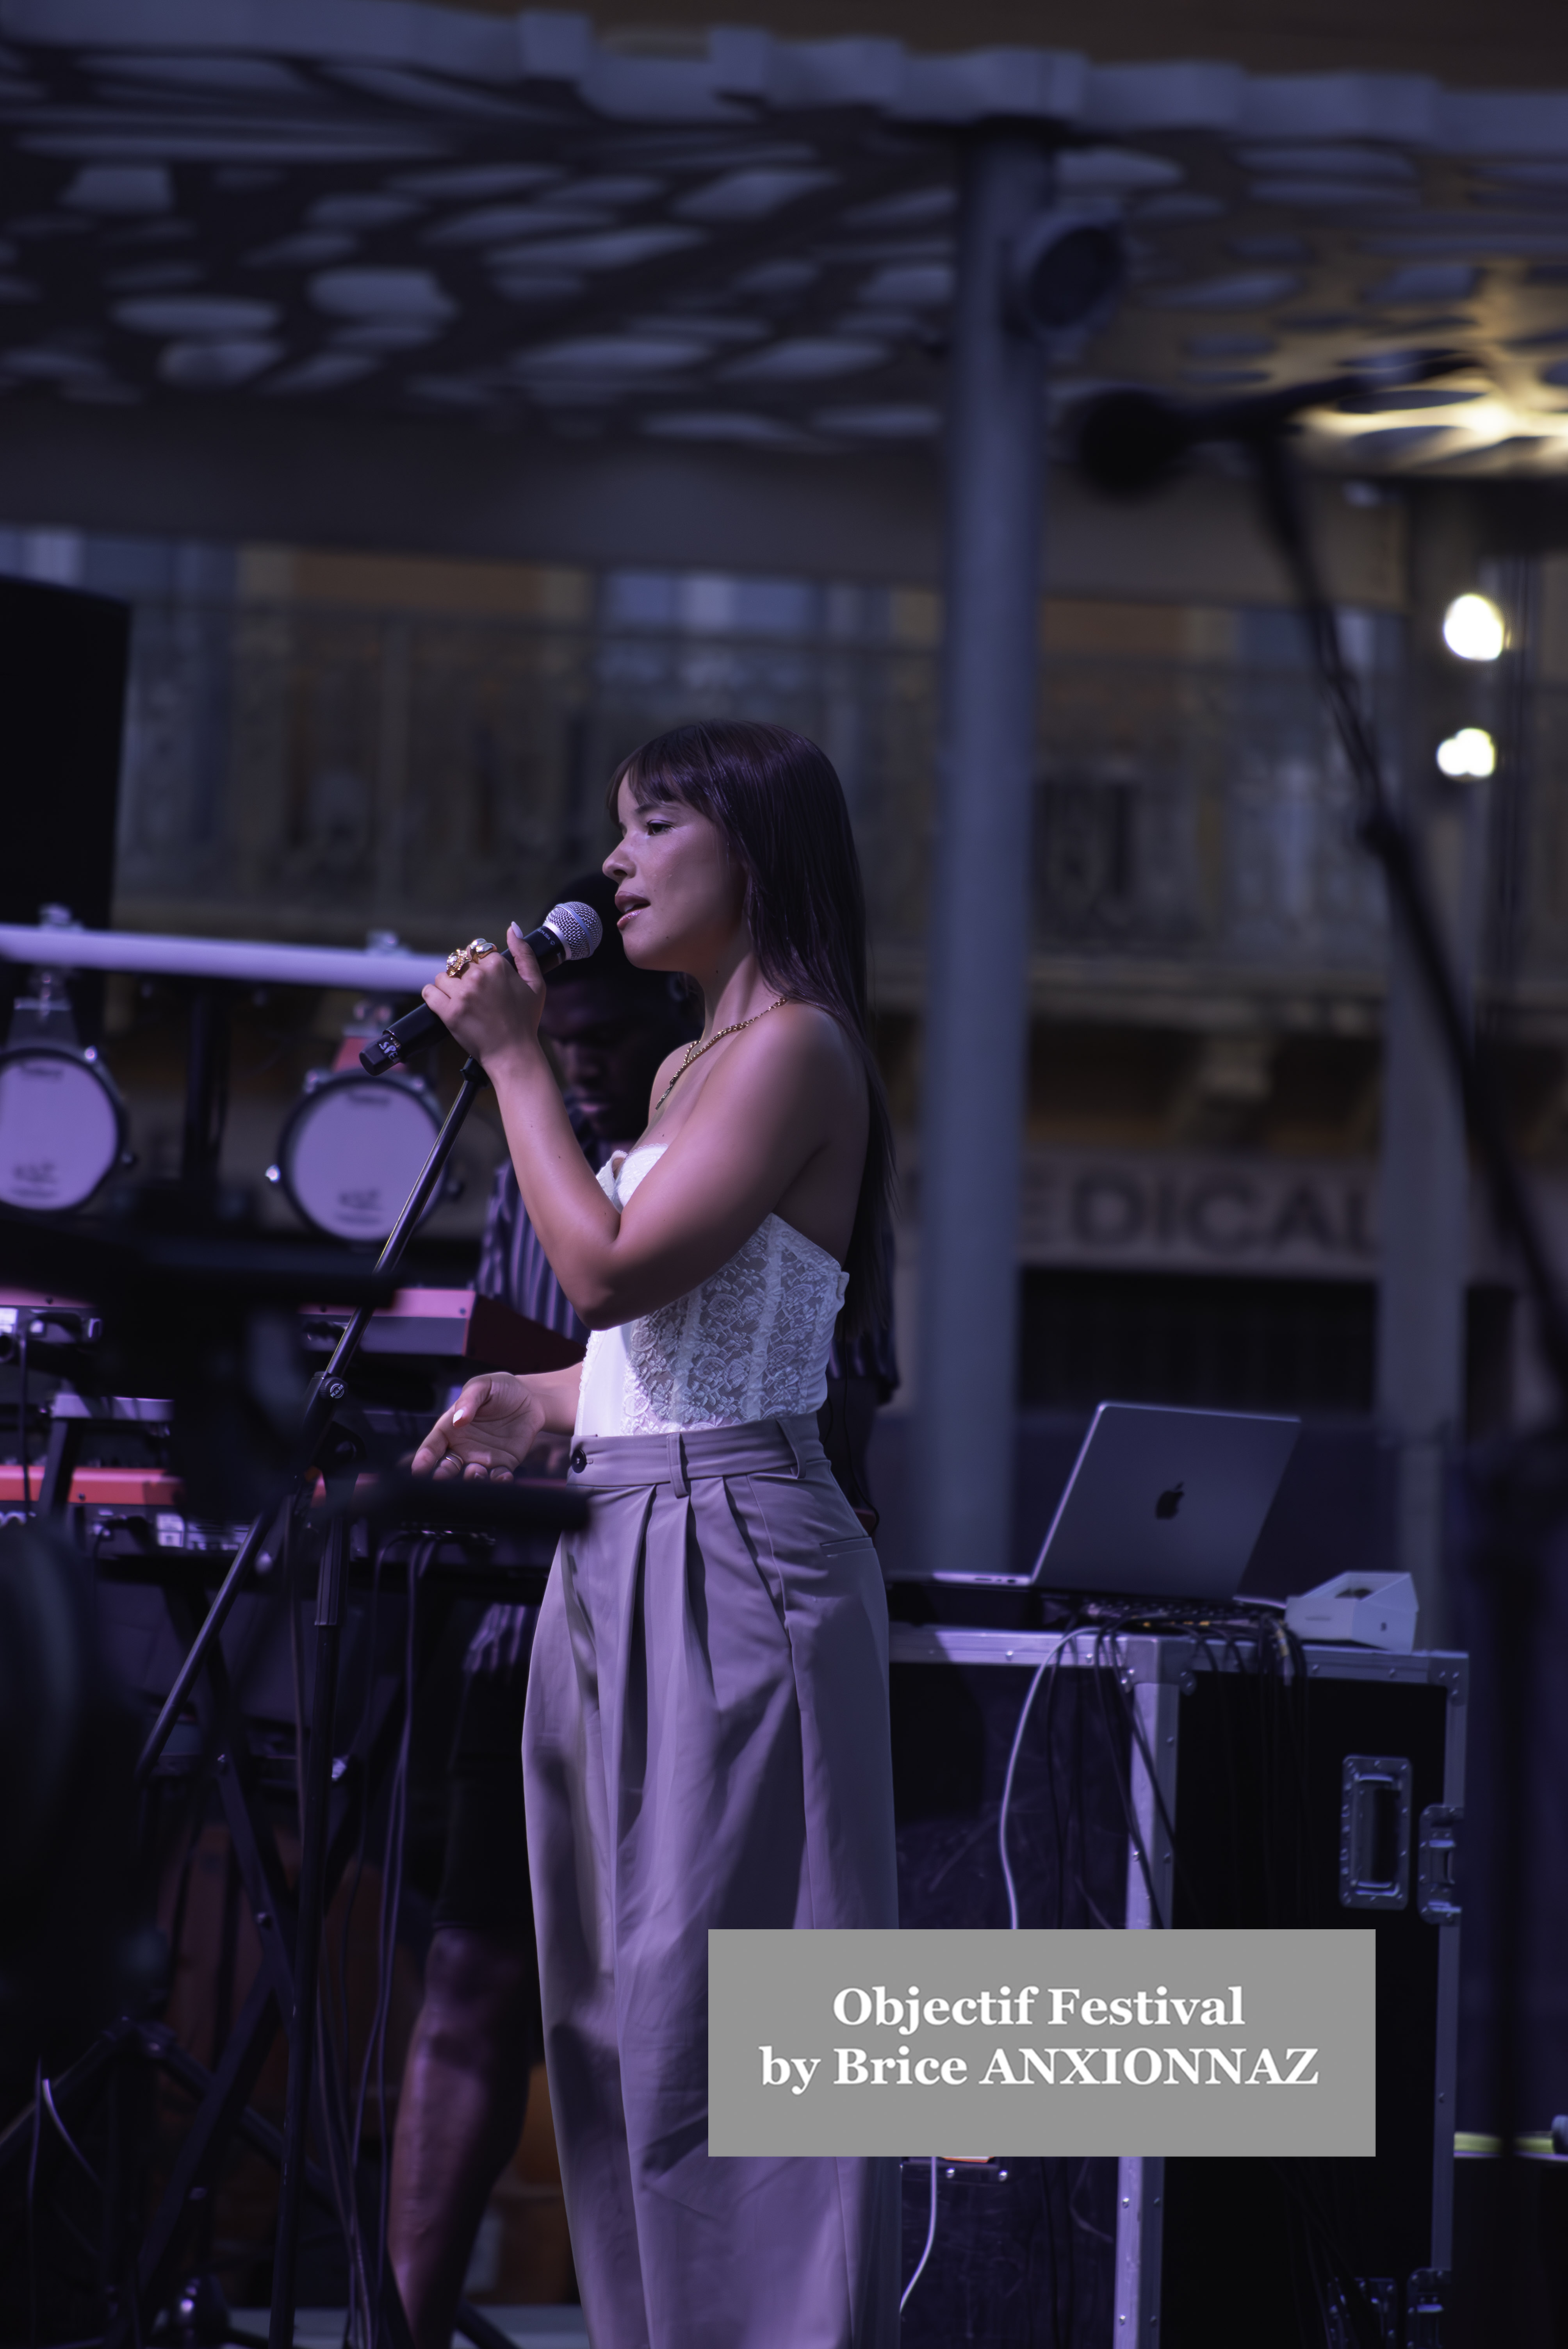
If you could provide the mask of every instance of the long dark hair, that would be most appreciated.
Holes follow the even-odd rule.
[[[779,992],[823,1009],[837,1020],[854,1046],[865,1074],[870,1114],[866,1156],[845,1267],[850,1279],[840,1334],[850,1341],[888,1323],[893,1152],[886,1094],[868,1033],[865,901],[861,872],[842,787],[830,760],[810,739],[782,727],[751,722],[686,725],[652,739],[621,762],[610,783],[606,802],[614,816],[622,782],[630,784],[636,806],[676,801],[691,807],[715,823],[746,877],[744,912],[764,978]]]

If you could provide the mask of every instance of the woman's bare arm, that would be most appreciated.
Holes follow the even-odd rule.
[[[684,1295],[723,1265],[800,1182],[811,1163],[837,1146],[854,1171],[816,1201],[806,1185],[813,1239],[841,1257],[851,1226],[867,1112],[863,1079],[848,1040],[828,1014],[797,1004],[772,1013],[725,1047],[692,1089],[695,1099],[659,1164],[646,1174],[624,1213],[617,1213],[590,1174],[534,1030],[542,983],[525,952],[515,975],[499,957],[480,963],[461,983],[439,981],[426,992],[459,1040],[481,1058],[493,1083],[525,1209],[561,1286],[589,1329],[614,1327]]]

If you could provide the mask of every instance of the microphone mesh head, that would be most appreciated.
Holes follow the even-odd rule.
[[[583,901],[570,901],[554,905],[545,917],[543,925],[562,941],[568,960],[583,959],[592,955],[601,944],[603,933],[601,918],[593,907]]]

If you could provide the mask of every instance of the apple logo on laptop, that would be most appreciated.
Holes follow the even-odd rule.
[[[1156,1499],[1154,1513],[1157,1519],[1169,1520],[1175,1518],[1183,1495],[1184,1486],[1181,1481],[1162,1493]]]

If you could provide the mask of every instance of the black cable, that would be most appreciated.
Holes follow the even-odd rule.
[[[1125,1699],[1116,1661],[1116,1643],[1120,1626],[1103,1626],[1096,1632],[1093,1667],[1112,1765],[1127,1826],[1145,1883],[1150,1911],[1157,1930],[1166,1930],[1166,1921],[1156,1889],[1152,1869],[1131,1795],[1130,1766],[1123,1769],[1105,1687],[1106,1669],[1102,1660],[1105,1639],[1110,1638],[1111,1672],[1117,1680],[1119,1695]]]
[[[1244,1681],[1233,1704],[1222,1704],[1222,1747],[1232,1788],[1228,1806],[1236,1834],[1239,1772],[1270,1794],[1285,1791],[1295,1798],[1287,1816],[1265,1806],[1260,1820],[1259,1846],[1264,1866],[1262,1923],[1268,1927],[1310,1920],[1309,1817],[1306,1756],[1308,1679],[1301,1644],[1284,1626],[1264,1619],[1255,1625],[1255,1654],[1250,1662],[1230,1625],[1218,1632],[1231,1669],[1221,1671],[1205,1639],[1201,1644],[1206,1664],[1222,1681]],[[1357,2283],[1338,2222],[1313,2165],[1286,2158],[1270,2165],[1285,2209],[1287,2254],[1293,2273],[1293,2304],[1303,2349],[1311,2349],[1304,2311],[1315,2305],[1322,2341],[1328,2341],[1336,2308],[1366,2349],[1375,2349],[1372,2313]],[[1239,1847],[1233,1847],[1233,1922],[1245,1913]],[[1284,1730],[1295,1768],[1284,1768],[1276,1739],[1276,1704],[1284,1707]],[[1286,1885],[1276,1864],[1276,1841],[1288,1847],[1294,1883]],[[1245,1737],[1249,1714],[1255,1741],[1252,1771],[1237,1739]]]
[[[1130,1739],[1135,1743],[1142,1759],[1154,1806],[1156,1821],[1162,1830],[1171,1855],[1174,1879],[1181,1879],[1196,1914],[1199,1905],[1182,1858],[1174,1827],[1161,1785],[1157,1766],[1131,1691],[1124,1686],[1119,1672],[1116,1680],[1127,1716]]]
[[[102,2193],[102,2183],[66,2126],[55,2103],[50,2078],[42,2075],[40,2084],[44,2106],[57,2133],[77,2165],[96,2189]]]
[[[1052,1748],[1053,1725],[1062,1656],[1072,1648],[1076,1634],[1076,1618],[1070,1619],[1051,1663],[1040,1715],[1040,1741],[1045,1765],[1047,1796],[1049,1807],[1055,1871],[1055,1897],[1049,1920],[1057,1930],[1064,1925],[1067,1890],[1067,1844],[1071,1836],[1071,1815],[1064,1825],[1057,1792],[1057,1778]],[[1085,1904],[1093,1908],[1084,1887]],[[1081,1771],[1077,1783],[1082,1785]]]
[[[1037,2165],[1048,2266],[1047,2288],[1051,2349],[1070,2349],[1070,2333],[1065,2345],[1061,2330],[1060,2285],[1060,2260],[1056,2216],[1052,2190],[1054,2164],[1042,2160]],[[1031,2295],[1029,2316],[1031,2344],[1034,2337],[1034,2313]]]
[[[355,2273],[359,2244],[352,2161],[346,2158],[348,2138],[341,2071],[337,2062],[335,2035],[328,2026],[331,1980],[329,1969],[321,1969],[313,2033],[316,2054],[315,2091],[322,2127],[323,2152],[349,2272],[348,2288],[351,2313],[356,2302]],[[294,1563],[302,1530],[298,1518],[305,1504],[303,1495],[288,1506],[279,1547],[290,1620],[290,1648],[295,1756],[295,1816],[302,1862],[304,1850],[303,1801],[305,1778],[305,1734],[304,1707],[304,1645],[300,1594],[294,1580]]]
[[[938,2157],[933,2154],[929,2158],[930,2194],[928,2230],[922,2254],[907,2283],[903,2286],[899,2305],[901,2317],[903,2309],[920,2280],[929,2261],[935,2239],[938,2208],[937,2180],[938,2175]]]
[[[379,2084],[379,2221],[374,2265],[366,2260],[361,2223],[358,2180],[365,2117],[384,2001],[390,2001],[390,1961],[387,1950],[385,1927],[388,1864],[397,1787],[396,1774],[388,1788],[388,1816],[384,1843],[377,1930],[377,1994],[361,2064],[358,2087],[351,2121],[345,2093],[343,2125],[347,2144],[354,2233],[352,2274],[363,2303],[364,2339],[367,2348],[377,2339],[386,2225],[385,2186],[388,2168],[384,2068]],[[367,1859],[370,1823],[369,1804],[362,1799],[354,1880],[338,1947],[343,2034],[342,2058],[346,2078],[349,2061],[347,1956],[349,1926]],[[366,1645],[365,1697],[358,1736],[368,1744],[373,1717],[377,1657],[377,1634],[386,1552],[377,1547],[373,1564],[371,1599]],[[412,1705],[411,1610],[410,1607],[404,1687],[405,1707]],[[412,1542],[407,1562],[411,1592],[420,1544]]]
[[[30,2349],[38,2349],[37,2278],[36,2228],[36,2196],[41,2137],[42,2110],[42,2055],[36,2060],[33,2106],[33,2127],[26,2189],[26,2223],[27,2256]]]
[[[1542,1227],[1513,1153],[1501,1112],[1490,1066],[1480,1056],[1422,874],[1418,851],[1404,823],[1387,801],[1376,740],[1362,710],[1357,684],[1344,657],[1335,613],[1320,580],[1289,455],[1280,439],[1268,435],[1251,443],[1264,513],[1290,573],[1324,692],[1360,798],[1357,828],[1360,840],[1382,866],[1390,898],[1407,924],[1429,1002],[1459,1085],[1465,1114],[1486,1175],[1499,1232],[1519,1251],[1538,1310],[1542,1350],[1553,1376],[1560,1411],[1568,1407],[1568,1314]]]
[[[1074,2220],[1075,2227],[1114,2250],[1115,2236],[1098,2226],[1086,2215],[1078,2209],[1078,2198],[1082,2189],[1092,2162],[1098,2157],[1085,2157],[1080,2159],[1069,2205]]]
[[[1119,1930],[1117,1921],[1105,1914],[1090,1888],[1089,1870],[1090,1847],[1087,1822],[1080,1808],[1077,1821],[1076,1858],[1072,1872],[1082,1908],[1093,1925],[1100,1930]],[[1073,1782],[1081,1787],[1086,1783],[1086,1740],[1088,1725],[1088,1701],[1082,1680],[1071,1682],[1073,1709],[1072,1732],[1075,1741]],[[1058,1922],[1065,1922],[1065,1887],[1058,1877]],[[1072,1851],[1074,1819],[1069,1812],[1065,1833],[1068,1850]],[[1052,1776],[1053,1816],[1055,1813],[1055,1780]],[[1125,1899],[1125,1874],[1123,1870],[1122,1893]]]
[[[290,1653],[294,1728],[294,1794],[295,1832],[303,1851],[304,1795],[306,1775],[304,1707],[304,1635],[301,1619],[301,1594],[294,1585],[294,1568],[299,1531],[295,1510],[291,1505],[284,1518],[279,1563],[289,1606]]]
[[[1008,1854],[1007,1831],[1012,1793],[1031,1709],[1041,1682],[1055,1658],[1042,1659],[1032,1675],[1023,1701],[1009,1753],[999,1806],[997,1845],[1004,1887],[1007,1899],[1009,1929],[1016,1931],[1020,1922],[1016,1888]]]
[[[1075,2178],[1070,2175],[1067,2158],[1058,2158],[1054,2166],[1062,2205],[1065,2245],[1065,2300],[1062,2326],[1066,2349],[1072,2349],[1078,2333],[1077,2313],[1078,2288],[1077,2226],[1074,2209]]]
[[[30,1524],[34,1516],[30,1482],[27,1417],[28,1413],[27,1381],[28,1341],[23,1311],[17,1317],[19,1381],[18,1433],[21,1470],[23,1520]]]
[[[1250,1724],[1245,1712],[1247,1668],[1233,1632],[1227,1627],[1221,1635],[1223,1651],[1230,1661],[1230,1676],[1238,1689],[1233,1703],[1224,1712],[1228,1757],[1232,1756],[1233,1804],[1239,1785],[1258,1790],[1258,1830],[1255,1840],[1263,1874],[1261,1922],[1266,1926],[1278,1920],[1280,1909],[1274,1881],[1274,1845],[1267,1808],[1270,1788],[1264,1774],[1267,1765],[1266,1740],[1261,1717]],[[1244,1922],[1244,1881],[1238,1843],[1235,1884],[1236,1923]],[[1242,1824],[1239,1806],[1233,1810],[1238,1834]],[[1253,1766],[1248,1766],[1249,1727]]]
[[[341,2026],[343,2059],[346,2074],[349,2057],[348,1940],[354,1909],[356,1904],[367,1860],[370,1820],[368,1801],[361,1797],[353,1872],[338,1944],[336,1971],[337,2022]],[[366,1692],[356,1742],[368,1739],[376,1681],[377,1642],[384,1549],[378,1547],[375,1551],[366,1637]],[[363,2080],[351,2125],[345,2107],[346,2138],[353,2149],[356,2165],[363,2115],[365,2089]]]
[[[1225,1806],[1231,1827],[1230,1922],[1251,1913],[1240,1844],[1240,1795],[1243,1782],[1264,1790],[1257,1840],[1263,1868],[1262,1923],[1299,1923],[1312,1912],[1309,1679],[1303,1645],[1270,1609],[1236,1606],[1226,1618],[1194,1619],[1192,1609],[1151,1610],[1147,1629],[1174,1629],[1171,1616],[1185,1614],[1195,1656],[1217,1682],[1219,1748],[1230,1790]],[[1331,2324],[1347,2325],[1359,2349],[1376,2349],[1376,2316],[1356,2277],[1328,2181],[1305,2160],[1284,2159],[1270,2165],[1284,2205],[1295,2323],[1303,2349],[1331,2339]],[[1117,1675],[1130,1729],[1156,1793],[1158,1816],[1170,1826],[1136,1705]],[[1125,1632],[1127,1615],[1101,1634],[1115,1642]],[[1171,1836],[1174,1866],[1186,1878],[1180,1845]],[[1319,2331],[1312,2336],[1307,2311],[1315,2312]],[[1222,1692],[1232,1682],[1241,1682],[1228,1702]]]
[[[380,2168],[376,2266],[377,2305],[386,2267],[389,2229],[390,2150],[388,2123],[387,2051],[404,1877],[415,1685],[416,1623],[418,1580],[435,1555],[436,1541],[428,1539],[409,1548],[404,1667],[405,1714],[397,1773],[397,1820],[395,1842],[389,1824],[388,1838],[392,1862],[391,1887],[383,1951],[383,1997],[378,2021],[379,2040],[377,2092]]]
[[[1260,1643],[1260,1661],[1269,1682],[1277,1686],[1277,1703],[1288,1746],[1298,1807],[1295,1915],[1311,1922],[1314,1907],[1314,1879],[1309,1858],[1310,1818],[1310,1719],[1305,1702],[1308,1677],[1304,1648],[1296,1635],[1282,1621],[1264,1628],[1270,1636]]]
[[[350,2178],[356,2186],[371,2077],[377,2081],[378,2137],[377,2222],[370,2260],[366,2261],[358,2220],[359,2205],[356,2190],[353,2198],[356,2251],[351,2268],[364,2295],[365,2342],[376,2341],[389,2230],[390,2161],[387,2058],[403,1877],[413,1710],[418,1587],[438,1546],[438,1536],[410,1544],[407,1560],[407,1609],[404,1636],[403,1717],[397,1753],[388,1787],[377,1931],[377,1997],[362,2057],[349,2152]],[[374,1657],[368,1670],[374,1685]]]
[[[1080,1684],[1074,1679],[1066,1684],[1070,1692],[1071,1713],[1066,1728],[1070,1759],[1069,1782],[1079,1790],[1078,1854],[1076,1878],[1081,1913],[1098,1917],[1098,1909],[1088,1889],[1086,1844],[1083,1823],[1085,1806],[1080,1797],[1087,1784],[1084,1733],[1085,1713]],[[1047,1788],[1056,1857],[1056,1892],[1053,1922],[1059,1928],[1066,1924],[1073,1818],[1069,1811],[1064,1829],[1056,1771],[1047,1736]],[[1047,1701],[1046,1725],[1049,1733],[1054,1708]],[[1055,1696],[1055,1687],[1047,1692],[1048,1701]]]

